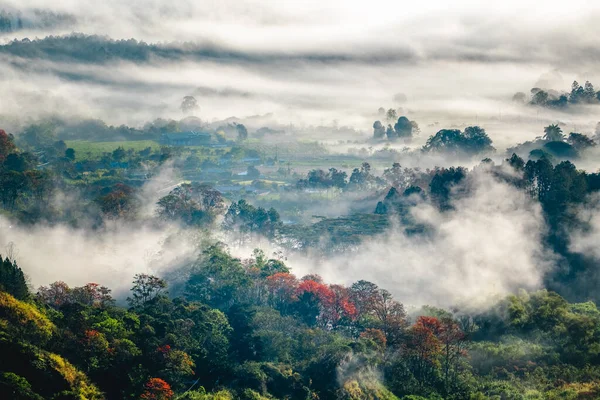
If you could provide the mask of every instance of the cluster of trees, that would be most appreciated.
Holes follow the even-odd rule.
[[[41,208],[47,201],[54,188],[53,176],[50,172],[37,170],[38,156],[29,152],[21,152],[14,143],[14,137],[0,129],[0,200],[3,208],[10,211],[17,209],[31,211]],[[59,154],[61,149],[64,155],[66,146],[58,142],[51,147]]]
[[[556,293],[545,291],[511,295],[482,312],[451,311],[425,306],[411,316],[389,292],[364,279],[347,286],[325,283],[318,275],[294,276],[281,257],[269,258],[260,249],[244,260],[232,257],[223,244],[208,246],[188,271],[184,286],[170,293],[166,280],[143,273],[135,276],[126,308],[116,304],[109,288],[93,283],[74,288],[58,281],[31,293],[19,268],[9,259],[0,264],[0,347],[4,361],[0,367],[0,390],[14,399],[180,399],[184,400],[289,398],[294,399],[473,399],[501,398],[518,399],[552,399],[596,397],[600,394],[600,356],[600,312],[593,302],[570,304]]]
[[[161,198],[157,204],[157,212],[160,217],[167,220],[179,220],[188,225],[211,225],[217,216],[223,212],[225,208],[223,198],[220,192],[216,190],[209,185],[196,183],[186,183],[179,185],[166,196]]]
[[[102,141],[143,140],[159,140],[163,133],[177,132],[188,128],[184,120],[180,121],[159,119],[147,123],[139,129],[125,125],[116,126],[108,125],[103,121],[99,119],[68,120],[55,117],[50,119],[41,121],[25,126],[19,136],[22,141],[21,145],[36,148],[44,147],[55,140],[79,140]]]
[[[410,121],[406,116],[400,116],[394,124],[395,125],[388,124],[387,127],[378,120],[373,123],[373,137],[376,139],[381,139],[385,137],[390,141],[394,141],[398,139],[410,140],[414,134],[420,133],[418,125],[415,121]],[[391,113],[395,121],[395,110],[391,110],[387,113],[389,118]]]
[[[309,188],[314,189],[328,189],[335,188],[343,190],[368,190],[381,185],[385,182],[381,177],[378,177],[371,173],[371,165],[367,162],[363,162],[359,168],[354,168],[349,178],[346,172],[335,168],[331,168],[327,171],[319,169],[309,171],[306,179],[301,179],[296,182],[296,189],[304,190]]]
[[[577,81],[573,81],[570,93],[561,93],[550,90],[550,91],[539,88],[531,88],[531,98],[528,104],[545,107],[554,108],[565,108],[570,105],[585,104],[596,104],[600,103],[600,91],[596,91],[592,83],[587,80],[582,87]],[[513,100],[519,102],[523,103],[527,101],[527,97],[524,93],[520,92],[513,96]]]
[[[434,135],[430,136],[423,148],[423,152],[436,152],[457,155],[463,155],[470,156],[488,153],[495,151],[492,145],[492,141],[487,134],[484,129],[477,126],[465,128],[462,132],[457,129],[444,129],[439,131]]]
[[[515,153],[525,155],[532,159],[538,159],[543,156],[551,160],[557,159],[562,160],[569,159],[574,160],[578,158],[588,150],[596,146],[596,142],[585,134],[573,132],[566,136],[559,124],[552,124],[544,128],[544,135],[538,138],[534,141],[525,142],[507,150],[508,154]]]
[[[236,236],[236,240],[242,243],[253,238],[258,235],[273,239],[281,226],[281,221],[279,213],[273,208],[266,210],[261,207],[255,207],[242,199],[236,202],[232,202],[225,215],[222,226],[226,231],[230,232]]]
[[[300,179],[296,184],[297,189],[315,188],[335,188],[344,189],[348,184],[346,171],[331,168],[327,171],[319,169],[309,171],[306,179]]]
[[[0,32],[13,32],[27,28],[50,28],[70,25],[75,22],[75,18],[72,14],[55,12],[45,9],[29,9],[26,16],[22,16],[21,12],[17,11],[16,13],[2,9],[0,12]]]
[[[69,148],[63,140],[57,139],[56,126],[50,123],[30,125],[18,136],[18,140],[12,135],[0,129],[0,207],[19,222],[33,223],[44,220],[51,223],[60,221],[75,224],[81,219],[98,226],[105,219],[119,219],[133,220],[139,217],[142,203],[139,190],[144,180],[125,173],[128,169],[145,171],[142,178],[151,176],[153,167],[157,167],[172,158],[174,167],[189,171],[198,171],[202,168],[210,168],[213,164],[213,149],[190,149],[187,157],[181,156],[182,150],[178,148],[163,147],[154,149],[150,147],[141,150],[127,149],[120,146],[111,151],[93,155]],[[210,224],[225,211],[224,201],[220,193],[207,185],[195,183],[178,186],[160,200],[157,206],[157,217],[167,219],[174,218],[190,225]],[[61,192],[68,192],[70,197],[79,199],[68,209],[53,206],[55,196],[59,196]],[[239,146],[222,152],[225,156],[238,158],[245,155],[255,155],[256,151],[239,151]],[[249,176],[253,177],[261,173],[253,166],[249,171]]]
[[[552,158],[543,154],[538,158],[531,158],[527,161],[514,154],[501,165],[496,165],[490,160],[484,160],[480,166],[488,170],[491,175],[488,179],[499,179],[512,185],[527,194],[541,205],[548,228],[543,242],[558,257],[557,262],[563,267],[546,272],[545,280],[547,287],[578,301],[590,299],[600,300],[594,288],[599,283],[595,270],[595,261],[572,251],[570,232],[589,228],[586,221],[580,220],[577,215],[579,209],[586,206],[595,207],[593,194],[600,192],[600,173],[590,173],[579,169],[570,161],[555,162]],[[412,169],[402,169],[398,163],[386,171],[391,186],[385,197],[376,205],[375,214],[399,216],[406,234],[420,234],[428,232],[427,227],[415,224],[408,211],[416,204],[425,202],[434,206],[443,212],[453,210],[453,205],[457,199],[471,195],[473,172],[461,167],[439,168],[423,171]],[[517,173],[515,174],[506,173],[508,165]]]
[[[17,30],[23,29],[23,22],[20,16],[14,17],[11,12],[6,12],[4,9],[0,11],[0,32],[11,32]]]

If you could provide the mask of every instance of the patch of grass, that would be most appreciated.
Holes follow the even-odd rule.
[[[80,161],[88,159],[98,159],[102,157],[103,153],[111,152],[119,147],[123,147],[126,150],[132,149],[136,151],[143,150],[150,147],[154,150],[158,149],[161,147],[159,143],[151,140],[129,141],[96,142],[87,141],[66,141],[67,147],[72,148],[75,150],[76,161]]]

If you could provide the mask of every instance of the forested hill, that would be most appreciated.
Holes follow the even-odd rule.
[[[200,44],[193,42],[148,43],[134,39],[121,39],[117,40],[104,36],[74,33],[69,35],[59,36],[48,36],[44,38],[31,40],[27,38],[12,41],[0,47],[0,53],[26,59],[48,60],[53,61],[101,64],[113,61],[127,61],[137,63],[143,63],[153,61],[216,61],[225,63],[248,64],[260,65],[270,62],[304,62],[327,63],[354,62],[369,63],[375,61],[386,62],[399,58],[411,58],[406,54],[374,57],[339,54],[306,53],[294,54],[267,52],[248,52],[231,49],[210,44]]]
[[[600,397],[600,312],[593,303],[570,304],[554,292],[542,291],[508,296],[488,309],[475,312],[425,307],[411,314],[384,289],[364,280],[346,286],[328,284],[315,274],[296,278],[281,259],[270,259],[257,249],[249,259],[235,259],[221,245],[208,248],[193,267],[181,296],[172,298],[164,279],[144,274],[136,274],[126,306],[116,306],[110,289],[95,283],[76,288],[59,281],[30,292],[20,268],[7,257],[0,265],[0,340],[4,360],[0,368],[0,391],[11,399],[335,399],[580,399]]]

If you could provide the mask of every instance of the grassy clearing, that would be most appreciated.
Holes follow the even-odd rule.
[[[103,153],[111,152],[120,147],[122,147],[126,150],[132,149],[136,151],[144,150],[150,146],[153,150],[161,148],[160,147],[159,143],[151,140],[142,140],[138,141],[124,141],[102,142],[78,141],[66,141],[67,146],[74,149],[75,151],[76,160],[79,161],[87,159],[98,159],[102,157]]]

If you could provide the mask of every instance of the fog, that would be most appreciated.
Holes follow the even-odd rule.
[[[483,307],[495,298],[520,289],[535,289],[541,286],[544,274],[554,266],[554,255],[543,247],[542,238],[546,229],[539,205],[513,187],[498,181],[484,171],[473,172],[473,195],[454,202],[455,210],[444,215],[431,206],[424,203],[413,208],[411,212],[416,221],[432,226],[434,234],[430,237],[409,236],[398,226],[377,237],[369,239],[354,251],[323,260],[316,258],[308,260],[290,258],[290,265],[296,273],[319,273],[328,281],[348,284],[361,279],[369,280],[389,290],[400,302],[415,306],[422,305]]]
[[[506,148],[542,135],[546,124],[561,123],[565,130],[592,134],[600,117],[597,106],[583,106],[566,111],[548,110],[513,103],[512,95],[538,86],[559,91],[569,90],[572,80],[600,82],[598,48],[600,6],[593,1],[547,2],[541,8],[538,1],[526,0],[497,3],[424,1],[414,4],[378,0],[369,2],[315,1],[292,2],[258,1],[107,1],[100,3],[90,1],[4,0],[0,7],[24,18],[23,29],[0,35],[2,42],[81,32],[117,40],[133,38],[183,52],[180,58],[167,59],[155,56],[137,61],[116,55],[99,63],[72,56],[51,58],[11,53],[8,45],[0,62],[0,122],[15,129],[33,120],[58,114],[66,118],[101,118],[109,124],[139,126],[158,117],[180,119],[186,116],[179,108],[183,96],[195,95],[201,108],[193,114],[209,125],[234,116],[252,127],[252,117],[261,116],[259,123],[282,128],[302,139],[329,141],[328,150],[341,153],[368,145],[378,108],[393,108],[419,123],[422,132],[408,147],[415,150],[439,129],[481,124],[494,141],[496,162],[502,160]],[[366,242],[354,253],[323,261],[291,255],[290,262],[296,272],[319,272],[330,281],[369,279],[389,289],[403,302],[449,305],[468,301],[478,305],[491,295],[540,286],[544,272],[552,268],[553,256],[545,251],[540,240],[546,230],[539,206],[516,188],[476,173],[474,196],[456,201],[455,211],[442,214],[423,203],[412,210],[413,217],[434,227],[435,235],[428,239],[405,236],[398,227]],[[157,268],[185,263],[195,256],[197,240],[175,225],[110,225],[99,233],[59,226],[18,227],[3,219],[0,224],[0,244],[12,242],[23,249],[18,260],[35,286],[60,279],[76,285],[95,280],[122,290],[135,272],[158,272]],[[168,168],[142,190],[144,217],[152,216],[160,191],[179,183],[177,173]],[[411,155],[402,159],[403,166],[427,168],[454,162],[440,156],[422,157]],[[579,234],[575,250],[594,252],[595,230]],[[349,196],[333,210],[314,209],[339,215],[351,210],[357,200]],[[353,127],[352,135],[326,134],[315,126],[336,127]],[[336,140],[357,141],[357,145],[335,145]],[[588,158],[584,166],[592,171],[598,167]],[[585,16],[574,11],[585,8]],[[385,145],[373,144],[375,151]]]
[[[368,138],[378,108],[398,108],[421,125],[424,139],[436,129],[454,124],[484,125],[499,149],[541,134],[543,124],[559,120],[582,130],[593,128],[599,117],[596,109],[565,113],[547,112],[512,104],[511,97],[517,91],[527,92],[538,84],[551,85],[550,89],[568,90],[572,81],[600,81],[596,66],[600,56],[593,41],[600,34],[597,22],[600,6],[587,1],[545,4],[542,10],[536,1],[515,1],[482,7],[474,1],[454,2],[452,7],[441,1],[420,2],[418,6],[382,1],[368,3],[331,1],[282,4],[275,2],[164,2],[105,2],[101,5],[85,1],[50,2],[42,0],[23,2],[8,0],[2,6],[32,20],[23,30],[3,34],[4,41],[78,32],[106,35],[114,39],[134,39],[177,47],[179,42],[194,43],[193,57],[176,60],[154,59],[138,63],[115,59],[102,66],[77,60],[18,59],[8,55],[0,65],[2,97],[0,104],[4,117],[36,117],[64,111],[72,116],[99,117],[112,124],[140,125],[157,117],[183,118],[179,105],[183,96],[195,93],[201,106],[196,115],[207,122],[234,116],[242,118],[273,113],[272,124],[307,126],[341,124],[354,127],[363,134],[352,139]],[[35,22],[35,9],[70,16],[54,26]],[[586,15],[570,12],[585,5]]]
[[[14,253],[14,257],[29,279],[29,283],[35,291],[39,286],[62,280],[71,286],[80,286],[93,282],[110,287],[118,297],[123,297],[130,288],[133,276],[138,273],[162,275],[188,264],[197,257],[200,244],[204,237],[204,232],[187,229],[175,223],[164,223],[153,219],[158,198],[167,194],[170,187],[178,183],[177,172],[168,164],[140,189],[140,216],[146,218],[139,222],[113,221],[107,220],[101,229],[93,229],[84,221],[80,221],[81,227],[77,228],[64,224],[39,224],[32,226],[23,226],[0,216],[0,254],[7,257],[10,247]],[[67,209],[80,200],[72,195],[58,191],[51,201],[58,207]]]

